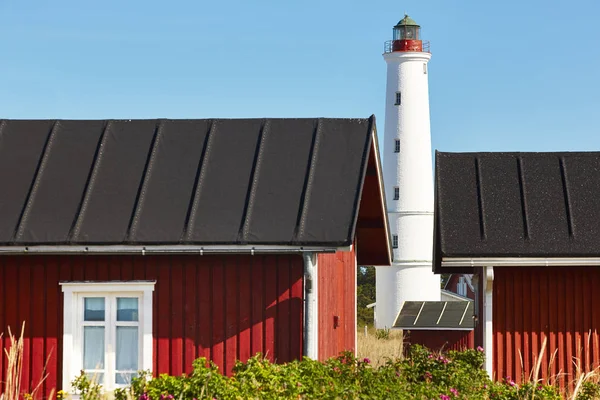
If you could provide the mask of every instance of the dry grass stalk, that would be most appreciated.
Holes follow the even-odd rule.
[[[391,330],[389,339],[376,339],[374,330],[370,330],[367,336],[365,337],[364,332],[359,331],[357,332],[358,338],[358,343],[357,356],[360,358],[368,358],[375,367],[383,365],[390,359],[402,358],[404,349],[404,336],[402,331],[396,330]]]
[[[0,398],[0,400],[19,400],[19,396],[21,387],[21,374],[23,362],[23,339],[25,324],[25,322],[23,322],[21,333],[18,340],[12,333],[10,327],[8,327],[8,337],[10,341],[10,349],[5,349],[5,353],[8,359],[4,392]]]

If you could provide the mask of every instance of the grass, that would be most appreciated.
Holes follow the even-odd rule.
[[[366,337],[364,328],[357,331],[357,354],[358,358],[368,358],[371,362],[373,366],[378,366],[382,365],[389,359],[396,359],[402,357],[404,349],[404,338],[402,330],[390,330],[388,338],[379,338],[376,336],[377,332],[374,328],[368,329]]]

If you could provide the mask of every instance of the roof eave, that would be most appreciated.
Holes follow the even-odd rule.
[[[520,257],[509,256],[505,257],[441,257],[441,273],[448,269],[462,268],[491,267],[537,267],[541,266],[556,267],[578,266],[585,267],[595,267],[600,266],[600,257]]]
[[[0,246],[0,255],[74,255],[85,254],[89,255],[100,254],[127,255],[148,255],[171,254],[185,255],[232,254],[246,254],[250,255],[261,254],[298,254],[310,252],[319,253],[333,253],[337,251],[347,251],[348,247],[316,246],[291,246],[243,245],[211,245],[207,246],[197,245],[77,245],[36,245],[34,246]]]

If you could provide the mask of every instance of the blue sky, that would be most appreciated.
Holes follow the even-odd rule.
[[[381,56],[384,41],[391,39],[392,26],[407,12],[422,26],[424,39],[430,40],[433,55],[429,68],[433,148],[445,151],[499,151],[600,150],[600,32],[597,24],[600,7],[598,0],[456,1],[255,0],[251,1],[57,0],[0,0],[0,118],[123,118],[294,117],[365,117],[376,114],[381,141],[384,123],[385,63]]]

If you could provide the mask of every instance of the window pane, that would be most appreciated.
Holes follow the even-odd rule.
[[[138,327],[128,327],[118,326],[117,329],[116,358],[116,371],[137,371],[138,367]]]
[[[117,298],[117,321],[138,321],[138,298]]]
[[[98,372],[87,372],[86,375],[90,381],[103,385],[104,385],[104,373]]]
[[[105,299],[101,297],[94,298],[92,297],[86,297],[84,300],[84,321],[105,321]]]
[[[133,377],[137,377],[137,373],[127,373],[117,372],[116,374],[116,378],[115,383],[119,385],[128,385],[130,384]]]
[[[83,367],[85,370],[96,369],[104,369],[105,339],[105,327],[96,327],[86,326],[84,329],[84,338],[83,361]]]

